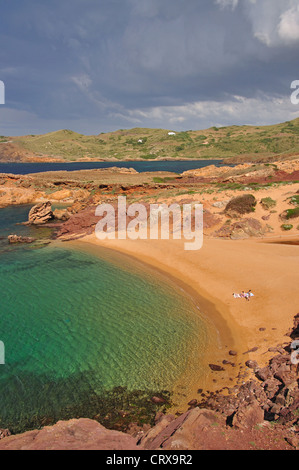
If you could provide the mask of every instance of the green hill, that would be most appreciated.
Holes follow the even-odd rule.
[[[280,124],[268,126],[233,126],[217,128],[213,127],[205,130],[176,132],[175,135],[170,135],[168,130],[160,129],[138,128],[123,130],[91,136],[76,133],[69,130],[62,130],[42,135],[31,135],[11,138],[18,146],[43,157],[62,158],[67,161],[90,160],[135,160],[166,159],[170,158],[185,159],[235,158],[253,160],[299,154],[299,117],[297,119]]]

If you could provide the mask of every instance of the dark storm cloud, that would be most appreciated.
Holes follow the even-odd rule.
[[[221,124],[274,120],[278,121],[293,117],[298,110],[289,104],[290,82],[299,78],[297,62],[299,33],[299,15],[296,1],[290,0],[138,0],[42,0],[26,0],[17,2],[2,2],[0,25],[0,79],[6,83],[6,106],[0,109],[2,133],[44,132],[64,127],[87,133],[99,132],[134,125],[154,127],[198,128]]]

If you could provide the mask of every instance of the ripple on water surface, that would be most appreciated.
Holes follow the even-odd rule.
[[[0,427],[7,426],[17,430],[36,425],[42,417],[51,416],[58,420],[70,415],[65,410],[77,410],[78,416],[94,414],[96,407],[99,412],[99,398],[116,387],[124,387],[128,394],[137,390],[144,391],[172,390],[174,384],[189,370],[194,375],[200,361],[198,344],[203,352],[206,346],[206,329],[192,301],[158,274],[146,270],[129,268],[76,250],[48,247],[38,250],[21,249],[14,252],[0,254],[1,307],[0,312],[0,338],[5,344],[6,364],[0,367],[1,398],[0,405]],[[97,397],[94,407],[90,402]]]

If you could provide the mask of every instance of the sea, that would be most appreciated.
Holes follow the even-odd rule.
[[[114,167],[133,168],[139,172],[149,172],[164,171],[177,173],[181,173],[188,170],[200,168],[210,165],[220,166],[222,164],[222,160],[184,160],[174,161],[135,161],[113,162],[77,162],[63,163],[59,162],[55,163],[0,163],[0,173],[25,174],[50,171],[63,171],[61,170],[71,171],[87,169],[96,169]]]
[[[55,423],[59,420],[84,417],[96,419],[108,428],[125,429],[129,422],[151,423],[158,409],[175,404],[173,391],[179,389],[183,399],[193,380],[200,386],[203,370],[201,363],[208,341],[207,327],[195,301],[175,282],[157,271],[129,258],[104,249],[95,255],[78,246],[72,247],[66,243],[48,242],[54,234],[50,228],[32,227],[23,224],[28,218],[30,204],[0,209],[0,340],[4,346],[4,364],[0,364],[0,427],[17,433]],[[7,236],[12,233],[38,238],[36,244],[8,245]],[[6,166],[8,172],[33,171],[37,165],[15,164]],[[153,400],[154,396],[162,399],[160,405]],[[162,162],[169,168],[173,162]]]

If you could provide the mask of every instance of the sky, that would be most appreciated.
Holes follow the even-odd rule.
[[[12,135],[38,134],[66,129],[89,135],[136,127],[162,128],[176,131],[204,129],[213,126],[242,125],[264,125],[287,121],[299,117],[299,105],[291,102],[291,83],[299,78],[299,0],[50,0],[20,0],[16,2],[0,0],[0,80],[5,84],[5,104],[0,104],[0,135]]]

